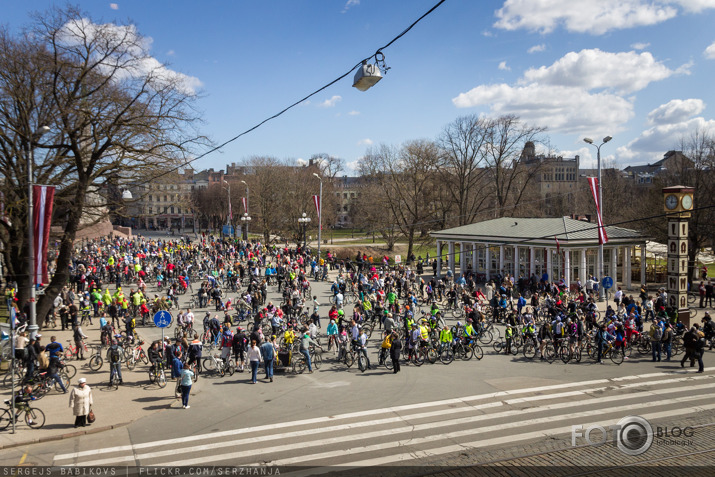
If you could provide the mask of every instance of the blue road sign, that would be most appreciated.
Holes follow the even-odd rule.
[[[602,281],[602,285],[604,288],[605,289],[609,289],[613,287],[613,280],[611,277],[607,276],[605,277],[604,277]]]
[[[233,235],[234,230],[233,226],[229,225],[223,225],[222,230],[223,235],[229,235],[227,236]]]
[[[170,326],[172,322],[173,318],[171,314],[167,311],[162,310],[158,312],[153,316],[153,320],[155,324],[158,328],[164,328]]]

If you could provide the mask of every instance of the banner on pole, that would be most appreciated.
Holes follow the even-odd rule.
[[[320,218],[321,214],[321,210],[320,197],[319,195],[314,195],[313,198],[317,213],[319,218]],[[320,227],[322,231],[322,220]]]
[[[249,213],[248,211],[248,207],[247,198],[243,196],[242,201],[244,209],[244,211],[247,215]]]
[[[47,250],[49,238],[55,190],[54,186],[33,185],[33,219],[34,257],[35,270],[33,272],[33,285],[38,284],[45,284],[49,283],[49,277],[47,263]]]
[[[608,237],[604,225],[603,226],[602,212],[599,206],[598,179],[594,177],[587,177],[588,181],[596,206],[598,229],[599,244],[604,244],[608,242]]]

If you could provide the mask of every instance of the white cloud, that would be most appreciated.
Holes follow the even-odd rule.
[[[355,110],[353,110],[348,113],[349,116],[355,116],[360,115],[360,112]]]
[[[596,49],[586,49],[579,52],[570,52],[548,67],[543,66],[537,69],[529,69],[524,74],[524,81],[544,84],[582,87],[588,89],[612,88],[622,92],[633,92],[645,88],[650,82],[664,79],[675,73],[660,62],[656,61],[650,53],[646,52],[641,53],[631,52],[614,53],[606,52]]]
[[[118,4],[116,3],[110,3],[110,8],[113,10],[118,10],[119,8]]]
[[[701,113],[705,107],[704,102],[700,99],[687,99],[685,100],[675,99],[666,103],[651,111],[648,115],[648,124],[655,125],[664,125],[684,122],[693,117]]]
[[[358,6],[360,4],[360,0],[348,0],[343,9],[341,12],[342,13],[346,13],[350,8],[354,6]]]
[[[688,11],[715,7],[713,0],[593,0],[506,0],[501,8],[494,13],[498,19],[494,27],[510,30],[524,29],[544,33],[548,33],[562,25],[567,31],[599,35],[609,31],[658,24],[678,15],[678,4]]]
[[[355,161],[346,162],[345,165],[346,172],[355,173],[358,171],[360,162],[359,160],[355,160]]]
[[[342,100],[342,97],[338,95],[335,95],[330,98],[326,100],[319,104],[319,107],[327,108],[334,107],[337,103],[338,102]]]
[[[485,37],[493,37],[495,36],[494,33],[488,30],[483,30],[481,34]]]
[[[601,129],[604,125],[608,125],[613,129],[631,119],[634,115],[632,102],[614,94],[604,92],[593,94],[580,88],[556,85],[542,85],[534,83],[529,85],[514,87],[506,84],[486,85],[478,86],[466,93],[461,94],[452,100],[455,105],[460,108],[488,105],[494,115],[515,114],[527,123],[539,126],[545,126],[552,130],[565,133],[588,132]]]
[[[369,138],[365,138],[357,142],[357,145],[362,146],[360,145],[364,145],[368,146],[373,145],[374,141]]]
[[[499,63],[498,68],[500,70],[510,71],[511,69],[511,68],[507,66],[506,61],[503,61]]]
[[[631,48],[635,50],[643,50],[649,47],[650,45],[650,43],[644,42],[639,42],[631,45]]]
[[[707,120],[702,117],[697,117],[678,123],[657,125],[642,132],[639,137],[630,142],[626,146],[618,147],[617,152],[619,162],[634,165],[656,161],[662,158],[666,151],[678,148],[678,143],[681,138],[689,136],[696,131],[715,131],[715,120]]]
[[[175,56],[175,52],[172,48],[172,50],[169,50],[167,53],[168,56]]]
[[[296,158],[296,164],[299,166],[305,166],[309,163],[307,161],[302,158],[298,158],[297,160]]]
[[[714,42],[706,48],[704,52],[704,56],[709,59],[715,59],[715,42]]]
[[[528,49],[527,52],[527,53],[532,54],[537,52],[541,52],[545,51],[546,45],[544,44],[538,44],[540,45],[535,45]]]
[[[162,87],[171,84],[178,90],[185,94],[193,95],[203,86],[199,79],[170,69],[149,54],[153,41],[152,37],[144,37],[139,34],[135,25],[95,24],[88,19],[84,18],[79,20],[66,23],[60,33],[59,37],[60,41],[69,46],[76,46],[86,42],[93,42],[96,37],[102,37],[103,41],[108,40],[113,44],[126,43],[127,47],[127,54],[120,56],[110,55],[102,60],[103,69],[108,73],[112,72],[114,81],[120,82],[130,78],[145,77],[150,77]]]

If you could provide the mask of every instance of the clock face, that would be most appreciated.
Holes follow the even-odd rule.
[[[692,208],[693,202],[692,196],[688,195],[683,196],[681,203],[684,210],[689,210]]]
[[[678,198],[674,195],[671,194],[666,197],[665,202],[667,209],[672,210],[676,208],[678,204]]]

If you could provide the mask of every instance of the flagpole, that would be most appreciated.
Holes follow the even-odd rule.
[[[36,291],[35,284],[36,272],[34,242],[34,201],[33,188],[34,142],[51,129],[47,126],[41,126],[38,130],[33,133],[28,146],[27,161],[28,201],[28,266],[30,274],[29,280],[30,286],[30,307],[29,326],[28,328],[30,340],[34,337],[38,329],[36,317]]]
[[[605,136],[601,145],[596,145],[591,138],[584,138],[584,142],[585,142],[597,148],[597,177],[598,183],[597,212],[601,220],[598,232],[599,232],[598,265],[597,263],[599,278],[598,276],[599,284],[598,288],[599,292],[599,301],[603,301],[604,297],[604,288],[601,283],[604,277],[604,250],[603,245],[605,234],[605,229],[603,216],[602,189],[602,182],[600,150],[601,146],[610,141],[613,138],[610,136]]]
[[[321,254],[322,232],[322,178],[316,173],[312,174],[317,177],[320,182],[319,197],[319,205],[318,212],[319,224],[318,247],[318,258],[317,263],[320,263]]]

